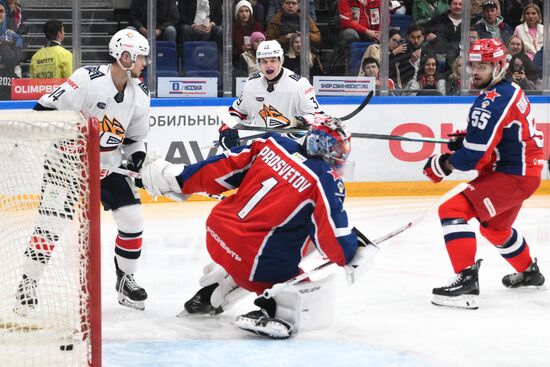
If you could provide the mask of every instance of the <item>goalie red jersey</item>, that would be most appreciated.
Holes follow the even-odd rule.
[[[340,265],[344,265],[351,260],[357,249],[357,237],[349,228],[347,215],[343,208],[345,189],[341,179],[322,159],[308,158],[303,147],[295,141],[276,134],[268,134],[264,138],[253,141],[251,145],[242,146],[186,168],[177,178],[184,194],[203,191],[214,194],[238,187],[237,193],[220,202],[212,211],[206,223],[208,250],[213,260],[224,267],[233,277],[238,284],[250,290],[250,282],[271,283],[286,281],[298,274],[303,249],[310,237],[317,249],[327,258]]]

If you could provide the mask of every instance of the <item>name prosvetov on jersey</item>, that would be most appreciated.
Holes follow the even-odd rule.
[[[298,192],[302,192],[310,186],[311,186],[311,183],[290,165],[267,146],[260,151],[259,156],[263,158],[260,159],[265,162],[270,168],[290,184],[293,188],[297,189]]]

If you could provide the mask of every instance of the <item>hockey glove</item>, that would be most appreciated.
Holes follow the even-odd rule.
[[[466,135],[466,131],[462,129],[458,129],[460,130],[456,130],[452,133],[451,133],[447,135],[451,138],[447,146],[449,150],[454,152],[462,148],[464,139]]]
[[[142,151],[138,151],[134,153],[133,153],[129,159],[127,165],[127,169],[131,171],[138,172],[140,171],[142,167],[145,160],[146,154],[146,153]],[[135,178],[134,180],[136,187],[143,188],[143,184],[142,179]]]
[[[219,141],[220,145],[224,150],[228,150],[234,147],[239,146],[239,136],[238,131],[230,128],[223,123],[219,130]]]
[[[351,231],[357,235],[358,245],[356,252],[354,256],[349,263],[344,266],[346,278],[348,285],[354,284],[356,280],[371,268],[374,264],[375,258],[379,250],[379,248],[375,245],[355,227]]]
[[[447,161],[451,155],[447,153],[443,154],[432,155],[425,164],[423,171],[423,174],[429,178],[432,182],[437,183],[441,181],[444,177],[449,175],[453,171],[448,166]]]

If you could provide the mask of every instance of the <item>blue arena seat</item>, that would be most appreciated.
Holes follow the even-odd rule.
[[[177,52],[175,48],[165,47],[157,47],[156,52],[157,55],[156,60],[157,64],[156,67],[158,76],[165,76],[160,73],[171,72],[175,72],[177,77],[177,70],[178,72],[177,63]]]
[[[190,72],[209,71],[215,71],[219,73],[219,60],[217,44],[215,42],[205,41],[195,41],[191,42],[186,42],[183,46],[183,65],[184,75],[188,76]],[[199,76],[195,74],[192,76]]]
[[[348,75],[353,76],[357,76],[361,67],[362,57],[365,51],[368,47],[375,42],[355,42],[350,44],[350,54],[348,60]]]
[[[169,41],[157,40],[156,43],[156,47],[159,48],[170,48],[177,49],[176,42],[174,41]]]
[[[390,27],[394,28],[400,31],[402,38],[406,39],[407,37],[407,32],[408,28],[412,21],[412,17],[408,15],[399,15],[395,14],[390,16]]]

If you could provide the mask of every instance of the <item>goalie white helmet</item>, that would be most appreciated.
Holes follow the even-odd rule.
[[[128,29],[123,29],[114,34],[109,43],[109,54],[116,59],[120,66],[120,58],[124,52],[128,52],[132,63],[132,69],[137,59],[138,55],[149,56],[150,48],[148,40],[136,31]]]

